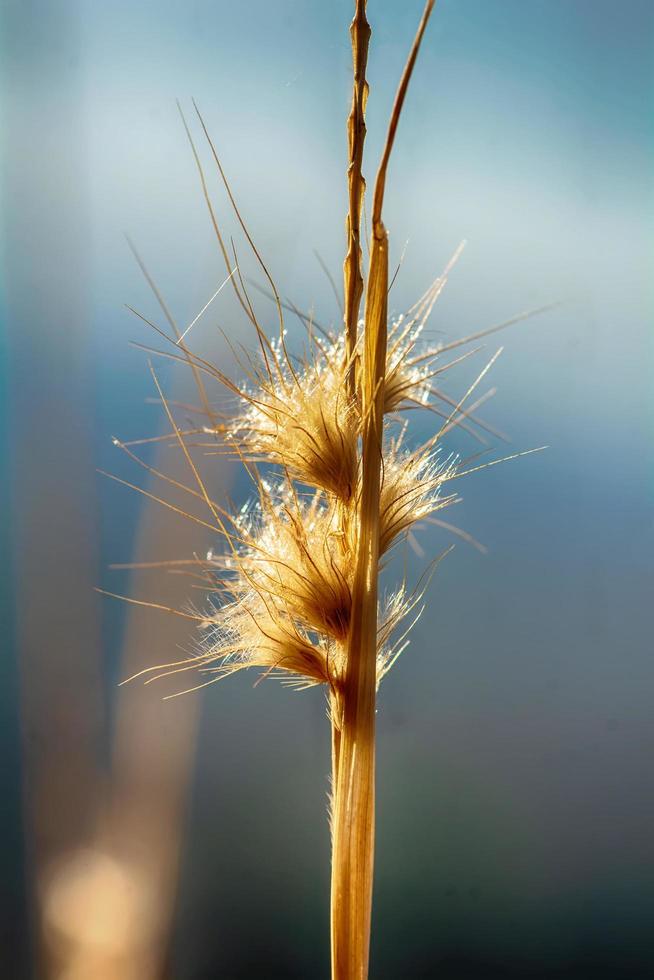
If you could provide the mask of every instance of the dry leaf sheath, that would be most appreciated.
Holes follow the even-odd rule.
[[[167,673],[200,671],[190,691],[252,666],[298,687],[325,685],[332,728],[332,980],[365,980],[368,974],[374,841],[375,705],[378,686],[406,644],[405,636],[419,612],[423,588],[409,592],[403,583],[389,597],[378,596],[379,562],[423,520],[441,523],[433,514],[457,501],[448,484],[465,473],[441,448],[441,436],[458,424],[484,443],[483,431],[495,431],[475,415],[478,403],[464,407],[494,358],[458,402],[438,389],[438,377],[469,354],[445,354],[508,323],[449,344],[425,348],[420,337],[453,263],[409,312],[388,322],[388,239],[382,216],[387,169],[407,88],[434,0],[427,2],[397,93],[373,194],[369,272],[365,284],[362,272],[360,226],[364,189],[362,167],[367,89],[365,74],[370,33],[364,0],[357,0],[351,29],[354,75],[352,108],[348,121],[349,142],[347,252],[344,264],[344,329],[332,332],[315,327],[307,316],[308,339],[303,357],[291,356],[286,349],[283,302],[242,218],[202,117],[197,113],[215,163],[246,240],[267,279],[277,311],[280,335],[271,340],[260,324],[236,261],[221,233],[198,152],[184,119],[207,207],[232,288],[252,326],[259,350],[242,364],[244,378],[237,383],[210,362],[191,351],[141,261],[141,265],[170,328],[168,333],[148,321],[170,346],[160,352],[190,365],[200,394],[196,426],[182,429],[153,376],[171,427],[170,439],[183,451],[193,482],[187,487],[144,464],[131,444],[118,443],[131,458],[202,505],[205,516],[186,515],[223,539],[223,547],[204,558],[185,558],[177,564],[198,578],[209,597],[199,609],[175,610],[157,607],[195,621],[202,635],[195,656],[153,669],[152,679]],[[213,500],[191,452],[189,437],[215,452],[234,455],[249,469],[256,492],[254,501],[235,513]],[[443,417],[441,428],[425,444],[407,447],[405,410],[423,407]],[[216,381],[234,399],[234,412],[224,415],[213,408],[205,385]],[[185,510],[148,491],[147,496],[181,515]],[[365,287],[364,322],[358,320]]]

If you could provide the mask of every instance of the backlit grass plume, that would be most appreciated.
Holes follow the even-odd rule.
[[[375,709],[377,688],[406,644],[407,631],[420,613],[424,582],[412,588],[401,582],[388,597],[378,594],[379,571],[393,547],[412,538],[415,525],[429,520],[466,535],[434,515],[458,501],[451,483],[469,471],[442,448],[442,437],[457,424],[485,443],[483,431],[495,432],[475,414],[483,398],[468,404],[496,354],[458,401],[439,389],[439,376],[475,351],[449,353],[509,323],[448,344],[425,347],[421,334],[453,263],[406,315],[388,322],[388,239],[382,216],[387,169],[408,84],[434,1],[427,2],[396,96],[372,198],[369,265],[365,280],[360,245],[360,226],[364,193],[362,166],[367,88],[365,73],[370,30],[363,0],[357,0],[351,29],[354,75],[352,109],[348,121],[349,145],[347,239],[342,330],[325,330],[300,313],[308,329],[304,355],[287,352],[283,302],[242,218],[201,116],[199,120],[240,226],[268,282],[278,319],[278,332],[272,340],[257,317],[232,246],[228,249],[219,227],[197,150],[184,121],[214,230],[231,285],[253,329],[256,353],[239,356],[243,376],[236,381],[190,349],[141,262],[170,329],[153,326],[169,345],[162,353],[186,362],[193,371],[202,405],[195,428],[182,428],[154,378],[171,426],[171,436],[187,461],[194,482],[188,487],[149,467],[145,468],[203,504],[205,516],[191,518],[223,539],[205,558],[183,559],[201,579],[209,598],[192,610],[169,610],[196,622],[200,635],[195,656],[153,669],[153,679],[164,674],[193,672],[196,676],[179,690],[194,689],[250,667],[295,687],[325,686],[332,729],[332,975],[335,980],[364,980],[368,970],[374,839]],[[249,470],[255,490],[254,499],[235,513],[214,501],[192,455],[190,439],[210,452],[232,455]],[[407,420],[414,409],[429,410],[440,420],[432,438],[413,446]],[[207,387],[209,381],[225,388],[232,401],[232,412],[217,412]],[[138,464],[145,465],[129,443],[118,443]],[[181,514],[184,510],[149,492],[148,496]]]

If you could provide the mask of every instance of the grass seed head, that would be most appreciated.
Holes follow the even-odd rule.
[[[259,387],[247,391],[244,397],[244,411],[234,419],[229,437],[247,459],[281,465],[295,479],[310,486],[317,487],[347,502],[351,499],[356,482],[358,425],[357,412],[347,397],[345,386],[346,370],[343,338],[328,338],[326,342],[314,345],[311,358],[297,368],[279,357],[268,377],[262,377]]]

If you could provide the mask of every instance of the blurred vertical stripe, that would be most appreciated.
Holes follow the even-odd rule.
[[[87,201],[86,136],[78,64],[77,3],[52,0],[38,4],[13,2],[3,4],[3,112],[5,132],[3,178],[5,302],[8,327],[7,350],[9,383],[8,450],[11,467],[10,533],[15,589],[15,652],[19,663],[23,772],[23,797],[30,908],[36,910],[36,880],[53,857],[89,834],[96,815],[98,762],[103,724],[99,680],[98,599],[91,589],[98,572],[97,514],[91,443],[92,374],[89,363],[89,303],[87,279],[90,244]],[[32,942],[40,946],[38,918],[33,915]]]

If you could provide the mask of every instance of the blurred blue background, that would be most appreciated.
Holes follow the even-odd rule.
[[[351,89],[350,2],[93,2],[89,0],[2,0],[1,347],[4,530],[2,699],[4,892],[0,931],[4,977],[180,978],[328,977],[328,729],[321,692],[297,694],[245,677],[166,703],[159,687],[115,686],[132,668],[179,658],[192,625],[95,595],[93,587],[181,606],[189,596],[189,581],[160,572],[109,570],[110,563],[189,557],[214,545],[205,532],[96,473],[97,467],[161,493],[111,442],[165,432],[144,353],[128,342],[159,346],[152,331],[123,308],[126,302],[160,323],[160,312],[124,240],[129,232],[182,327],[191,321],[225,277],[175,98],[188,114],[227,236],[238,232],[192,113],[191,96],[200,105],[253,236],[283,294],[325,323],[338,323],[338,309],[315,248],[340,284],[346,204],[346,119]],[[646,0],[439,0],[420,55],[389,172],[386,217],[395,262],[409,242],[390,305],[399,313],[415,301],[465,237],[468,244],[433,314],[431,339],[453,339],[554,300],[560,308],[506,330],[448,378],[447,393],[460,395],[499,343],[507,345],[489,380],[500,391],[482,413],[511,436],[511,451],[548,444],[548,451],[481,472],[456,485],[465,498],[453,520],[489,547],[484,557],[461,541],[438,571],[411,645],[381,690],[379,710],[378,839],[371,978],[646,977],[654,966],[654,841],[652,592],[652,142],[654,6]],[[365,172],[371,187],[394,92],[422,8],[420,0],[368,0],[372,35]],[[235,342],[253,343],[244,319],[227,288],[193,329],[193,347],[228,367],[231,355],[218,326]],[[245,500],[249,481],[218,457],[206,457],[203,469],[217,496]],[[156,370],[172,398],[193,400],[184,368],[159,358]],[[432,555],[451,542],[445,530],[422,530],[419,543]],[[163,469],[178,462],[154,443],[142,455]],[[478,450],[466,433],[454,431],[449,445],[465,456]],[[111,931],[132,900],[139,929]],[[262,281],[239,235],[239,256],[249,277]],[[274,307],[257,295],[259,313],[273,331]],[[434,429],[432,415],[416,423],[415,439]],[[290,343],[299,345],[303,329],[290,316]],[[72,885],[64,868],[81,853]],[[145,900],[129,876],[140,869]],[[416,578],[425,563],[408,553]]]

